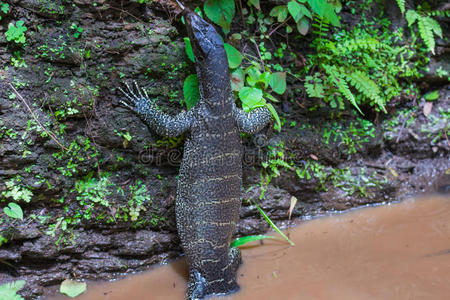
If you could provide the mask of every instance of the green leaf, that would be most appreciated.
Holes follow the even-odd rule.
[[[431,92],[430,92],[424,95],[425,100],[429,101],[433,101],[439,98],[440,95],[438,90],[436,90]]]
[[[346,81],[345,80],[342,76],[342,75],[339,71],[335,66],[323,65],[323,67],[328,75],[330,76],[330,78],[335,84],[338,88],[339,92],[363,115],[363,114],[359,107],[353,94],[349,88]]]
[[[4,14],[7,14],[9,11],[9,4],[5,3],[1,3],[0,2],[1,10]]]
[[[199,88],[198,79],[196,74],[190,74],[185,80],[183,86],[183,94],[187,109],[190,109],[196,105],[200,96],[199,93]]]
[[[260,70],[256,67],[254,66],[250,66],[250,67],[246,69],[247,77],[247,83],[251,86],[253,86],[260,80],[261,74]]]
[[[241,63],[243,58],[242,54],[235,48],[229,44],[228,43],[224,43],[224,47],[226,52],[229,65],[229,68],[233,69],[238,67]]]
[[[231,244],[230,247],[237,247],[245,244],[251,242],[266,239],[278,239],[278,238],[274,236],[264,235],[249,235],[251,236],[247,236],[235,239]]]
[[[274,118],[276,122],[276,127],[279,132],[281,129],[281,122],[278,114],[274,107],[270,103],[266,103],[266,105],[269,110]]]
[[[286,73],[284,72],[277,72],[271,74],[269,80],[269,84],[273,91],[281,95],[285,92],[286,88]]]
[[[190,40],[188,37],[184,37],[185,47],[185,51],[188,57],[191,61],[195,63],[195,59],[192,48]]]
[[[259,10],[260,8],[260,1],[258,0],[249,0],[249,3],[253,5],[253,6]]]
[[[265,101],[262,97],[263,93],[261,89],[253,87],[243,87],[239,92],[239,97],[242,102],[243,110],[247,112],[255,108],[264,106],[265,102]]]
[[[434,54],[435,42],[435,40],[433,34],[433,30],[432,26],[428,20],[432,18],[426,17],[420,17],[418,21],[418,26],[420,35],[428,49]]]
[[[309,97],[324,98],[324,93],[325,95],[323,84],[315,81],[313,83],[309,82],[312,78],[311,76],[307,76],[306,79],[305,85],[306,91]]]
[[[60,293],[61,293],[68,296],[72,298],[76,297],[81,294],[86,290],[86,283],[84,282],[79,282],[73,281],[69,279],[66,279],[61,283],[60,288]]]
[[[309,10],[303,5],[294,0],[293,0],[289,2],[288,1],[287,7],[289,12],[296,22],[297,22],[304,16],[306,16],[312,19],[312,16]]]
[[[340,27],[340,23],[338,18],[334,10],[334,7],[324,0],[309,0],[307,1],[313,11],[321,17],[325,18],[334,26]]]
[[[379,86],[362,71],[356,71],[346,76],[349,80],[352,85],[365,96],[370,99],[385,113],[387,113],[384,104],[383,98],[380,96],[381,92]]]
[[[411,26],[420,16],[416,11],[412,10],[408,10],[405,17],[408,23],[408,27],[412,27]]]
[[[258,210],[264,218],[274,230],[280,234],[291,246],[295,246],[295,244],[279,229],[273,222],[265,213],[257,203],[255,203],[256,206]]]
[[[13,202],[9,202],[8,206],[3,209],[5,214],[11,218],[13,218],[23,220],[23,212],[20,206],[17,204]]]
[[[308,20],[304,17],[300,19],[298,23],[297,21],[297,29],[302,35],[306,35],[308,33],[310,26],[310,24]]]
[[[235,14],[235,7],[234,0],[207,0],[204,4],[204,10],[207,17],[213,22],[217,24],[229,32],[232,20]]]
[[[270,16],[275,17],[277,17],[277,21],[279,22],[283,22],[287,18],[288,12],[286,5],[280,5],[273,8],[270,13]]]
[[[19,280],[13,282],[7,283],[0,285],[0,299],[3,300],[22,300],[24,299],[22,296],[15,294],[25,286],[26,282],[25,280]]]
[[[407,0],[396,0],[397,3],[402,14],[406,13],[405,12],[405,1]]]
[[[243,70],[241,68],[237,68],[239,69],[234,70],[231,75],[231,86],[233,91],[237,91],[241,90],[244,86],[245,75]]]

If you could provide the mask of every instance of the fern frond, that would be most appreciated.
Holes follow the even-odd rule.
[[[405,0],[396,0],[397,3],[402,14],[406,13],[405,12]]]
[[[423,40],[425,44],[432,53],[435,54],[434,50],[435,46],[435,40],[433,34],[433,25],[428,21],[432,18],[426,17],[420,17],[418,20],[418,27],[420,35]]]
[[[423,17],[428,20],[427,21],[432,29],[435,35],[440,36],[438,37],[443,38],[442,29],[438,22],[434,19],[430,17]]]
[[[323,67],[326,72],[330,77],[337,87],[339,92],[359,111],[362,115],[364,115],[357,104],[356,100],[353,94],[349,88],[346,81],[345,80],[340,72],[335,66],[323,65]]]
[[[307,93],[309,97],[314,98],[314,97],[319,98],[324,98],[324,90],[323,85],[320,81],[320,79],[315,78],[311,76],[306,76],[305,81],[305,86],[304,84]]]
[[[411,26],[420,16],[416,11],[412,10],[408,10],[405,17],[408,23],[408,27],[412,27]]]
[[[373,101],[377,104],[379,108],[381,108],[383,112],[387,113],[384,104],[384,99],[380,96],[381,92],[377,84],[366,75],[366,73],[360,71],[356,71],[346,76],[350,83],[360,92],[365,96]]]

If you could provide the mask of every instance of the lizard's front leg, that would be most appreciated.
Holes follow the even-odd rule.
[[[233,105],[233,114],[238,126],[240,131],[248,134],[252,134],[257,132],[264,128],[271,119],[271,114],[269,110],[265,107],[259,107],[247,113]]]
[[[126,99],[120,101],[122,105],[133,111],[156,133],[162,136],[173,137],[180,135],[189,130],[193,120],[193,111],[183,112],[175,116],[171,116],[160,111],[149,97],[145,90],[141,90],[135,82],[136,89],[138,94],[136,94],[130,86],[126,84],[128,91],[127,93],[120,88],[118,89],[125,95]]]

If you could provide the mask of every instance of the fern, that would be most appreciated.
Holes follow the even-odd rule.
[[[435,41],[434,34],[442,38],[442,29],[437,21],[429,16],[420,14],[416,11],[412,10],[408,10],[406,14],[406,19],[410,28],[417,20],[418,28],[420,36],[429,50],[434,54],[435,54],[434,50],[435,46]]]
[[[378,85],[366,75],[366,73],[359,71],[354,71],[354,72],[346,76],[350,83],[360,92],[365,96],[375,102],[380,109],[387,114],[384,104],[384,99],[380,96],[381,92]]]
[[[330,77],[332,82],[337,86],[338,90],[362,115],[364,115],[357,104],[356,100],[353,94],[349,88],[346,81],[345,82],[344,75],[335,67],[337,66],[322,65],[325,71]]]
[[[405,0],[396,0],[397,3],[399,7],[402,14],[406,13],[405,12]]]
[[[321,82],[322,80],[316,77],[308,76],[306,76],[305,81],[305,88],[307,93],[309,97],[314,98],[314,97],[319,98],[324,98],[324,87],[322,83]]]

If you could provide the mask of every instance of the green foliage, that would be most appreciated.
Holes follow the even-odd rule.
[[[66,279],[61,283],[60,288],[60,293],[68,296],[72,298],[76,297],[81,294],[85,291],[87,286],[85,282],[78,282],[68,279]]]
[[[405,4],[406,0],[396,0],[397,3],[402,14],[406,13],[405,12]]]
[[[184,100],[186,104],[187,109],[190,109],[195,106],[200,96],[199,93],[199,86],[198,79],[196,74],[190,74],[185,80],[183,86],[183,90]]]
[[[433,101],[439,98],[440,95],[438,90],[436,90],[431,92],[430,92],[424,95],[425,100],[429,101]]]
[[[224,43],[224,48],[226,52],[229,68],[234,69],[238,67],[241,63],[243,59],[243,57],[239,51],[228,43]]]
[[[442,30],[438,22],[426,14],[422,10],[421,12],[420,5],[418,11],[412,10],[408,10],[406,13],[406,19],[410,28],[412,28],[412,25],[417,22],[419,34],[422,39],[427,47],[429,51],[431,51],[434,55],[435,41],[434,34],[442,38]]]
[[[11,198],[16,201],[21,201],[30,202],[33,195],[32,191],[27,187],[20,184],[20,183],[22,179],[20,176],[16,176],[16,177],[12,179],[5,182],[6,186],[6,190],[2,191],[2,196],[6,198]]]
[[[229,31],[232,20],[235,14],[235,5],[234,0],[207,0],[204,4],[204,10],[207,17],[212,21],[223,28],[224,30]]]
[[[190,60],[195,63],[195,58],[193,53],[192,46],[188,37],[186,37],[184,38],[185,46],[185,51],[189,59]]]
[[[83,28],[82,27],[77,25],[76,23],[72,23],[70,27],[70,29],[74,31],[73,35],[75,38],[79,38],[81,35],[83,31]]]
[[[3,3],[1,0],[0,3],[0,22],[2,19],[1,13],[6,14],[9,12],[9,4],[7,3]]]
[[[385,105],[394,97],[400,94],[401,88],[397,78],[415,75],[417,71],[411,71],[410,67],[405,59],[412,55],[406,47],[400,47],[395,45],[396,40],[401,38],[401,33],[393,34],[385,27],[380,30],[375,27],[373,23],[366,23],[362,25],[357,25],[350,31],[340,31],[331,38],[326,38],[320,23],[316,27],[319,36],[312,42],[318,52],[310,55],[305,70],[306,72],[313,71],[315,72],[306,76],[305,88],[309,97],[321,98],[333,108],[345,109],[344,100],[348,101],[356,110],[362,114],[361,105],[369,105],[386,113]]]
[[[330,23],[334,26],[339,27],[340,25],[339,19],[335,12],[340,10],[340,6],[328,3],[326,0],[291,0],[285,5],[279,5],[274,7],[270,12],[270,16],[276,17],[278,22],[284,22],[289,14],[293,19],[296,24],[296,28],[300,34],[305,35],[309,32],[314,13],[322,22]]]
[[[25,286],[26,282],[25,280],[19,280],[13,282],[7,283],[0,285],[0,299],[5,300],[23,300],[24,298],[16,293],[23,288]]]
[[[13,202],[8,203],[8,207],[5,207],[3,210],[6,215],[11,218],[23,220],[23,212],[20,206],[17,204]]]
[[[258,210],[263,217],[270,226],[286,240],[291,246],[295,246],[295,244],[279,229],[275,224],[267,215],[257,203],[254,204],[256,205]]]
[[[278,239],[274,236],[264,235],[249,235],[251,236],[247,236],[235,239],[231,244],[230,247],[238,247],[251,242],[266,239]]]
[[[26,41],[25,32],[28,28],[24,26],[24,21],[20,20],[18,21],[17,21],[15,25],[13,23],[9,23],[8,28],[8,29],[5,34],[6,36],[7,41],[12,41],[18,44],[24,44]]]

